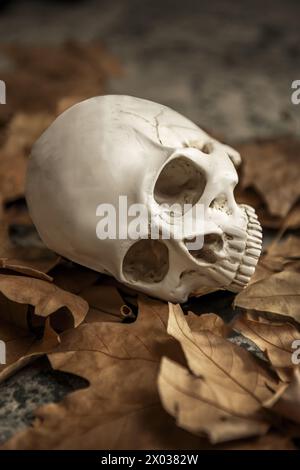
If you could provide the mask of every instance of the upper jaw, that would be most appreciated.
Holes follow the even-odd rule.
[[[228,288],[231,292],[239,292],[248,284],[255,271],[256,266],[262,250],[262,229],[254,210],[251,206],[245,205],[240,206],[243,208],[247,217],[246,236],[245,245],[238,268],[237,268],[235,276]]]
[[[220,252],[214,252],[217,262],[210,262],[206,265],[208,270],[208,275],[204,281],[211,287],[215,285],[233,292],[239,292],[248,284],[255,270],[262,248],[262,229],[255,212],[252,207],[245,205],[238,206],[240,216],[239,223],[233,223],[232,219],[228,218],[222,228],[223,232],[221,236],[225,245]],[[191,259],[199,268],[199,262],[203,263],[200,267],[205,268],[205,262],[201,249],[199,258],[189,253]]]

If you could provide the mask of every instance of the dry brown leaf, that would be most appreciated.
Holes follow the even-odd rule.
[[[222,442],[239,438],[265,434],[270,426],[262,409],[263,403],[271,397],[277,388],[277,383],[265,369],[245,350],[228,341],[221,336],[220,320],[213,314],[206,314],[198,318],[199,324],[196,332],[191,330],[179,305],[170,305],[170,313],[168,325],[168,332],[179,341],[186,357],[189,369],[167,358],[163,359],[158,380],[160,395],[165,408],[176,420],[179,426],[194,433],[205,433],[212,443]],[[211,327],[216,323],[216,331]]]
[[[198,333],[202,334],[203,330],[212,331],[214,335],[219,336],[222,338],[228,338],[231,334],[233,330],[225,323],[221,317],[215,314],[202,314],[199,318],[199,314],[192,314],[189,312],[191,314],[184,316],[190,330],[194,333]]]
[[[289,381],[293,378],[294,370],[297,366],[292,361],[292,356],[295,351],[293,346],[294,340],[299,340],[300,346],[300,331],[292,324],[287,322],[273,321],[261,315],[254,312],[248,312],[235,318],[232,324],[232,328],[251,340],[264,352],[267,358],[277,373],[281,380],[285,381]]]
[[[56,312],[60,309],[65,308],[70,312],[74,326],[77,327],[84,319],[88,310],[88,305],[86,301],[80,297],[61,289],[52,283],[47,282],[39,279],[22,276],[8,275],[0,274],[0,292],[10,300],[19,303],[34,306],[34,314],[45,318]]]
[[[250,284],[245,288],[235,297],[234,304],[236,306],[251,310],[271,312],[276,314],[288,316],[294,319],[295,321],[300,322],[299,298],[300,298],[300,272],[288,271],[278,272],[267,277]]]
[[[259,142],[240,145],[238,149],[243,158],[243,187],[254,187],[266,203],[271,215],[282,217],[286,216],[292,207],[297,201],[300,195],[299,183],[300,175],[300,141],[288,137],[275,140],[268,140]]]
[[[192,449],[209,448],[207,442],[176,427],[173,420],[161,407],[156,384],[157,373],[162,355],[170,355],[173,359],[180,360],[180,353],[175,342],[166,332],[168,309],[164,303],[144,298],[140,302],[139,316],[135,323],[129,324],[103,323],[83,324],[77,329],[64,333],[61,338],[62,342],[58,352],[49,356],[52,366],[56,369],[78,374],[87,379],[91,385],[86,389],[75,392],[68,396],[59,404],[46,405],[37,411],[38,418],[32,427],[12,438],[4,447],[12,449],[173,449],[179,448]]]

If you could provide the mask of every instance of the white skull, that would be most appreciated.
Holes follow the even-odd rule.
[[[30,213],[41,237],[48,247],[67,258],[97,271],[111,275],[126,285],[153,296],[175,302],[185,302],[190,294],[200,289],[225,288],[234,292],[241,290],[248,282],[254,271],[261,249],[261,228],[254,211],[251,207],[238,205],[235,201],[233,191],[238,179],[234,164],[239,164],[240,156],[235,150],[216,141],[189,120],[167,107],[145,100],[127,96],[102,96],[86,100],[70,108],[55,120],[34,145],[29,164],[26,193]],[[149,233],[142,233],[139,240],[128,237],[101,240],[95,235],[98,219],[96,212],[98,205],[105,202],[118,208],[120,194],[127,197],[127,204],[145,204],[160,233],[168,226],[171,234],[183,216],[182,212],[167,213],[163,203],[202,205],[203,220],[194,220],[197,227],[188,233],[184,230],[181,238],[151,239]],[[202,237],[204,243],[201,249],[189,249],[191,241]]]

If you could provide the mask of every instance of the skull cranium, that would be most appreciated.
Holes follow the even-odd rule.
[[[151,295],[170,301],[185,301],[191,293],[203,288],[223,287],[235,292],[241,290],[248,282],[254,271],[261,249],[261,228],[252,207],[236,204],[233,191],[238,179],[234,164],[238,164],[240,160],[238,152],[212,138],[189,120],[167,107],[145,100],[132,97],[111,95],[92,98],[73,106],[56,119],[34,145],[29,164],[26,193],[30,213],[41,237],[49,248],[77,263],[113,276],[124,284]],[[148,232],[149,224],[138,240],[127,236],[113,238],[99,239],[96,234],[97,219],[96,211],[99,204],[105,203],[118,208],[120,194],[126,196],[128,206],[142,203],[153,218],[158,234],[168,227],[171,234],[183,217],[185,203],[193,208],[201,205],[203,217],[201,221],[194,220],[196,228],[191,231],[183,230],[181,238],[153,239]],[[190,245],[198,237],[204,242],[202,247],[191,250]],[[174,204],[183,210],[176,213],[165,210]]]

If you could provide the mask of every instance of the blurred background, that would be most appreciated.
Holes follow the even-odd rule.
[[[21,257],[33,247],[42,248],[27,213],[24,195],[24,185],[27,160],[32,144],[57,115],[69,106],[87,97],[108,93],[128,94],[156,101],[174,108],[217,137],[237,147],[244,158],[240,171],[241,183],[237,191],[238,201],[251,203],[258,212],[266,234],[265,241],[286,231],[300,231],[300,180],[300,106],[292,103],[292,82],[300,79],[300,2],[296,0],[225,0],[138,0],[36,1],[0,0],[0,79],[6,83],[6,103],[0,105],[0,259]],[[31,422],[33,409],[42,403],[61,400],[65,393],[84,385],[78,379],[46,368],[45,362],[24,369],[0,386],[0,441],[4,441],[17,430]]]
[[[244,0],[239,2],[232,0],[162,0],[36,1],[5,0],[2,4],[0,20],[0,40],[2,45],[15,43],[24,46],[59,45],[69,40],[87,44],[91,41],[99,41],[119,62],[122,74],[110,77],[105,92],[129,94],[154,100],[173,107],[201,125],[231,140],[238,140],[299,132],[300,109],[291,104],[291,82],[299,78],[300,70],[299,28],[300,6],[298,0],[264,0]],[[0,53],[0,76],[14,65],[9,57]],[[12,88],[8,92],[8,103],[18,91]],[[29,92],[34,98],[34,89]]]

